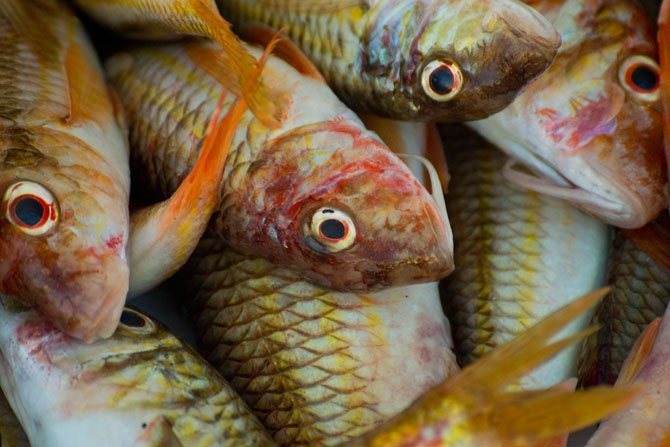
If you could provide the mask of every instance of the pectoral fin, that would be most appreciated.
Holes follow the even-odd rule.
[[[195,248],[206,227],[219,199],[219,189],[230,145],[237,125],[247,105],[240,98],[222,120],[218,122],[219,114],[223,99],[223,95],[210,122],[205,140],[196,165],[172,196],[167,200],[131,214],[130,237],[127,250],[130,268],[130,288],[129,295],[133,296],[150,289],[169,277],[184,264]]]
[[[661,318],[655,318],[645,329],[636,341],[624,363],[617,379],[616,384],[631,384],[644,365],[653,347],[657,337],[662,320]]]

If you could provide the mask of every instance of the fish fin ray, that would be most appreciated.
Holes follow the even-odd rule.
[[[623,229],[622,232],[624,236],[632,241],[636,247],[643,251],[655,262],[666,270],[670,272],[670,215],[667,213],[662,213],[657,219],[638,229],[631,230]]]
[[[276,45],[273,54],[286,62],[302,74],[324,83],[326,82],[320,71],[302,51],[302,50],[289,39],[285,37],[277,40],[275,36],[283,30],[276,31],[264,24],[256,22],[248,22],[240,27],[240,32],[247,41],[265,46],[275,39]]]
[[[75,124],[87,120],[94,121],[102,127],[103,123],[102,118],[107,114],[114,113],[108,94],[108,90],[100,71],[88,58],[83,49],[76,43],[72,43],[67,51],[65,59],[65,70],[67,78],[70,111],[65,120],[67,124]]]
[[[257,4],[263,7],[276,9],[284,11],[289,11],[293,13],[319,14],[335,12],[354,7],[361,7],[366,9],[371,7],[371,0],[296,0],[290,1],[282,0],[256,0]]]
[[[246,108],[243,98],[238,98],[223,119],[218,121],[219,113],[226,93],[224,92],[210,121],[204,143],[195,166],[170,198],[157,204],[137,211],[131,215],[131,232],[128,248],[129,264],[131,268],[130,285],[130,294],[134,296],[153,287],[169,277],[186,262],[207,227],[210,218],[218,203],[220,186],[225,167],[225,163],[236,128]]]
[[[662,319],[657,317],[650,323],[640,335],[631,349],[629,354],[625,360],[618,377],[616,385],[631,384],[644,365],[654,345],[658,334]]]

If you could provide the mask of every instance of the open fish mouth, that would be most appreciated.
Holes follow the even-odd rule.
[[[621,228],[636,228],[642,226],[647,220],[647,213],[641,200],[636,194],[621,187],[616,188],[616,192],[621,195],[622,200],[614,200],[602,194],[579,187],[558,173],[553,173],[558,176],[566,183],[561,185],[556,181],[526,173],[514,168],[520,163],[513,159],[509,159],[504,166],[502,173],[507,180],[532,191],[565,200],[574,204],[595,215],[601,220]]]

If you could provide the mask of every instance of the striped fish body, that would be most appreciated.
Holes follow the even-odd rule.
[[[3,203],[0,224],[0,291],[23,300],[50,318],[54,323],[74,336],[89,340],[110,335],[116,326],[128,288],[128,271],[126,249],[129,230],[128,202],[129,190],[128,147],[117,120],[119,109],[108,93],[96,55],[80,23],[66,6],[55,0],[40,0],[33,2],[7,0],[0,3],[0,188]]]
[[[516,1],[466,0],[376,0],[356,2],[324,2],[233,0],[218,1],[222,15],[244,29],[246,21],[258,22],[276,29],[286,26],[288,35],[315,63],[339,97],[354,109],[402,120],[453,121],[480,119],[503,108],[512,101],[520,89],[540,75],[550,64],[561,41],[550,24],[532,9]],[[433,62],[441,63],[445,61],[458,70],[451,76],[463,78],[458,91],[453,90],[453,84],[436,96],[431,86]]]
[[[273,446],[262,425],[220,375],[190,348],[170,333],[159,323],[134,310],[124,309],[118,329],[110,338],[89,344],[74,339],[57,330],[33,311],[13,308],[5,300],[0,311],[4,322],[0,336],[0,363],[3,372],[0,382],[33,446],[50,447],[99,445],[105,447],[211,446],[224,447],[242,447]]]
[[[259,417],[279,445],[292,446],[321,446],[346,445],[359,435],[402,410],[421,394],[458,370],[453,353],[449,325],[441,310],[436,283],[394,288],[368,294],[339,293],[310,284],[293,272],[260,259],[237,254],[211,235],[204,238],[189,263],[190,290],[198,290],[191,304],[199,346],[205,358],[225,376]]]
[[[338,290],[368,291],[396,285],[437,280],[451,271],[451,244],[446,221],[434,200],[406,166],[336,98],[324,83],[303,75],[278,58],[270,57],[262,73],[268,88],[282,98],[283,126],[277,129],[266,127],[249,112],[243,115],[235,133],[223,176],[219,207],[213,218],[213,230],[236,250],[265,258],[272,262],[300,272],[315,283]],[[199,152],[205,127],[223,88],[203,67],[220,52],[211,42],[142,49],[116,56],[106,64],[110,78],[117,88],[129,120],[132,158],[149,185],[165,197],[174,191],[192,167]],[[322,233],[318,222],[327,220],[327,213],[333,214],[343,233],[329,238]],[[224,105],[223,113],[235,99],[229,94]],[[249,48],[258,57],[261,51]]]
[[[670,273],[658,264],[626,237],[619,232],[615,239],[610,261],[609,282],[613,287],[612,292],[600,303],[591,323],[602,325],[602,329],[584,341],[580,353],[579,378],[586,387],[604,383],[613,384],[616,380],[622,365],[635,341],[651,321],[658,317],[662,317],[670,299]]]
[[[506,182],[499,171],[506,157],[480,138],[462,127],[444,127],[443,138],[451,143],[448,159],[452,179],[446,199],[454,232],[456,271],[443,282],[445,310],[452,324],[457,354],[462,365],[467,365],[521,333],[554,310],[602,284],[605,278],[609,236],[608,227],[585,215],[566,202],[524,190]],[[545,388],[574,375],[576,367],[576,347],[572,347],[522,380],[523,387]],[[584,327],[590,316],[586,315],[569,327],[570,332]]]

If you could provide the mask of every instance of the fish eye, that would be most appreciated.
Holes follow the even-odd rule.
[[[657,62],[651,58],[644,56],[639,55],[630,57],[623,62],[619,69],[619,81],[626,90],[635,97],[641,100],[649,102],[653,102],[660,99],[660,68]]]
[[[421,75],[421,83],[423,91],[432,99],[439,102],[444,102],[450,100],[460,92],[463,82],[462,72],[459,67],[452,61],[441,59],[436,59],[427,64],[423,69]]]
[[[330,252],[338,252],[346,249],[352,246],[356,238],[356,229],[353,220],[344,212],[335,208],[329,207],[322,207],[315,212],[305,226],[305,230],[306,236],[311,237]]]
[[[152,321],[140,313],[130,308],[124,308],[120,318],[120,326],[125,328],[134,332],[145,333],[152,332],[155,326]]]
[[[32,181],[19,181],[9,186],[6,190],[3,199],[3,205],[6,217],[9,221],[23,232],[32,236],[37,236],[44,235],[57,224],[59,215],[57,203],[55,198],[49,190],[40,184]]]

